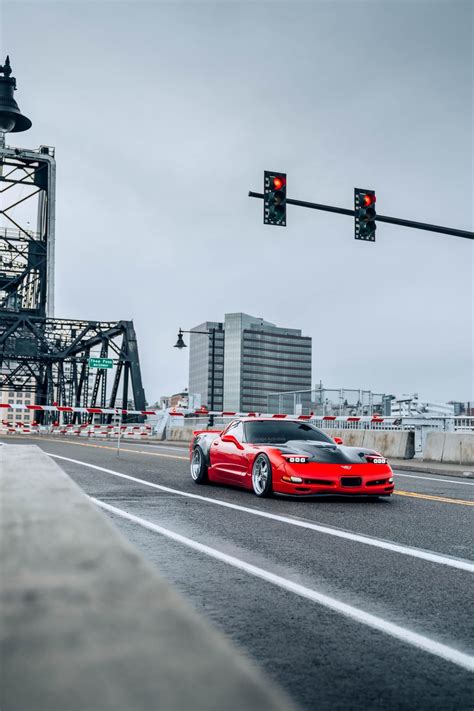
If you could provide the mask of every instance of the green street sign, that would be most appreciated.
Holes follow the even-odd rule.
[[[89,368],[113,368],[113,359],[105,358],[89,358]]]

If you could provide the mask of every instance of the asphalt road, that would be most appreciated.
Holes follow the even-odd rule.
[[[106,511],[121,531],[190,601],[193,606],[232,639],[254,663],[279,683],[303,709],[439,709],[474,709],[473,657],[473,623],[472,564],[474,560],[474,481],[428,474],[396,473],[396,495],[376,501],[332,497],[295,500],[281,497],[261,501],[251,493],[229,487],[197,486],[190,479],[186,449],[125,443],[118,458],[113,442],[76,442],[39,439],[32,440],[50,454],[87,493],[114,510]]]

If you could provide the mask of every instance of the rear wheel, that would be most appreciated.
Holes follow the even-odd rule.
[[[208,479],[207,472],[207,465],[205,459],[204,454],[201,448],[198,446],[194,448],[191,459],[190,466],[191,476],[194,482],[198,484],[203,484],[207,483]]]
[[[254,493],[259,497],[263,498],[271,495],[272,491],[272,471],[270,462],[268,458],[265,454],[259,454],[255,460],[252,469],[252,485]]]

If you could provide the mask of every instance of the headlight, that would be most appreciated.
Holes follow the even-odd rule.
[[[308,457],[293,455],[283,455],[283,457],[287,462],[292,463],[301,463],[299,464],[307,463],[309,458]]]

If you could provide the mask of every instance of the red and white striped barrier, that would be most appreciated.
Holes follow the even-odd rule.
[[[242,412],[232,411],[199,411],[193,412],[191,411],[169,412],[171,417],[183,417],[187,415],[202,417],[206,417],[210,415],[218,417],[240,418],[247,417],[296,420],[309,420],[328,421],[351,422],[377,422],[392,421],[399,418],[392,416],[380,416],[376,415],[368,416],[319,416],[312,413],[305,415],[277,414],[273,413]]]
[[[20,410],[39,411],[63,413],[103,414],[118,414],[127,415],[131,414],[142,415],[151,415],[163,413],[163,410],[130,410],[118,408],[102,408],[94,407],[88,408],[61,406],[57,406],[13,404],[6,403],[8,404],[0,404],[0,408],[6,410]]]
[[[49,429],[50,434],[59,435],[86,437],[97,437],[101,438],[108,437],[117,437],[119,436],[130,439],[141,439],[152,436],[152,428],[148,425],[92,425],[86,424],[76,425],[68,424],[66,425],[54,425]]]
[[[2,420],[0,426],[0,433],[13,434],[35,434],[39,433],[39,428],[36,423],[28,424],[20,422],[13,423],[6,420]]]
[[[215,416],[228,418],[237,417],[261,417],[278,419],[314,420],[348,422],[377,422],[392,421],[399,418],[392,416],[381,416],[377,415],[367,416],[338,416],[332,415],[318,416],[313,413],[306,415],[297,415],[251,412],[225,411],[209,411],[203,408],[197,410],[173,409],[168,412],[170,417],[181,417],[188,416],[201,417]],[[108,415],[165,415],[165,410],[130,410],[118,408],[104,408],[94,407],[89,408],[58,406],[11,404],[0,404],[0,408],[4,410],[28,410],[61,413],[74,413]]]

